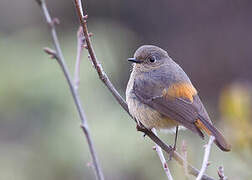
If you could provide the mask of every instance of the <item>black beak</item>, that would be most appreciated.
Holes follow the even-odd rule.
[[[128,61],[135,63],[141,63],[141,61],[135,58],[128,58]]]

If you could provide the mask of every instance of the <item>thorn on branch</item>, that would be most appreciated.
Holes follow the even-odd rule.
[[[88,15],[87,14],[83,16],[83,19],[84,23],[87,23]]]
[[[87,50],[88,48],[86,44],[86,41],[85,37],[82,32],[81,36],[82,42],[85,46],[86,45],[85,47]],[[89,38],[90,37],[94,36],[94,33],[90,32],[91,33],[88,33]]]
[[[85,44],[82,46],[86,49],[88,49],[88,46]]]
[[[89,35],[88,33],[89,37],[95,36],[94,35],[94,33],[90,32],[89,31]]]
[[[60,24],[60,20],[56,17],[52,19],[52,21],[54,24],[55,25],[59,25]]]
[[[54,50],[50,48],[47,47],[43,48],[44,52],[48,54],[49,55],[51,59],[55,59],[58,60],[58,56],[55,50]]]
[[[48,22],[48,23],[51,28],[55,26],[55,25],[59,25],[60,24],[60,20],[59,19],[55,17],[56,18],[53,18],[51,22]]]
[[[88,19],[88,14],[84,15],[83,19],[86,20]]]
[[[211,165],[211,162],[208,162],[207,165],[207,167]]]
[[[86,165],[88,166],[86,167],[93,168],[94,167],[92,162],[88,162]]]
[[[80,40],[81,44],[81,47],[87,49],[88,49],[88,45],[87,47],[85,36],[83,35],[83,31],[81,30],[82,31],[79,30],[77,35],[79,40]],[[89,33],[88,36],[91,37],[95,35],[93,33]],[[82,29],[81,27],[80,29]]]
[[[77,37],[79,42],[80,41],[82,49],[83,48],[88,49],[87,42],[86,44],[86,39],[83,32],[82,27],[80,26],[77,32]],[[94,36],[94,33],[90,32],[91,33],[88,33],[89,38],[90,37]]]

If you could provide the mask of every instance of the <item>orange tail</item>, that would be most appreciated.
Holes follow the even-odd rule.
[[[227,142],[222,134],[210,123],[204,119],[203,118],[199,118],[201,119],[196,120],[195,125],[200,129],[204,131],[209,135],[211,135],[215,137],[215,141],[214,141],[215,143],[221,150],[226,151],[230,151],[231,149],[231,145],[227,143]]]

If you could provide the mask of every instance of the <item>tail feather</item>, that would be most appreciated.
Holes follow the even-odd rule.
[[[199,117],[201,118],[195,122],[195,124],[199,129],[203,130],[209,135],[211,135],[215,137],[215,141],[214,141],[215,143],[221,150],[226,151],[230,151],[231,149],[231,145],[227,143],[227,142],[224,137],[220,132],[219,130],[214,127],[211,123],[207,121],[203,118]]]

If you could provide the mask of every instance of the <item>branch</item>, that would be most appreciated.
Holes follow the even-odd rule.
[[[183,139],[182,143],[181,150],[182,155],[184,159],[183,164],[184,171],[186,179],[186,180],[189,179],[188,167],[187,156],[187,148],[186,143]]]
[[[85,40],[81,38],[83,37],[82,34],[83,32],[81,28],[80,27],[77,33],[77,51],[75,68],[74,75],[74,80],[75,90],[77,91],[79,87],[80,79],[80,68],[81,56],[82,50],[83,52],[84,44]]]
[[[196,180],[201,180],[202,177],[207,168],[208,164],[209,155],[210,155],[211,146],[213,142],[215,139],[215,137],[214,136],[210,136],[209,139],[209,141],[205,148],[205,152],[202,165],[200,172],[197,177]]]
[[[84,35],[85,38],[88,51],[93,64],[99,76],[99,77],[102,81],[112,93],[112,94],[116,99],[118,102],[124,109],[126,111],[129,113],[128,107],[126,103],[114,87],[113,85],[105,73],[101,65],[97,59],[95,54],[90,40],[86,22],[87,22],[88,15],[82,16],[83,12],[81,11],[81,7],[79,3],[79,0],[74,0],[75,2],[76,9]]]
[[[41,8],[44,14],[47,23],[49,24],[53,41],[56,51],[52,50],[48,48],[44,49],[46,53],[47,53],[57,60],[63,72],[68,84],[75,103],[77,109],[81,120],[81,127],[85,135],[88,145],[92,159],[96,175],[97,180],[104,180],[103,174],[100,167],[98,160],[98,159],[90,134],[84,111],[82,107],[80,99],[78,94],[74,87],[73,82],[72,82],[68,68],[65,63],[65,61],[61,50],[56,31],[55,26],[55,22],[57,21],[53,21],[50,15],[46,5],[45,0],[36,0]]]
[[[161,148],[160,148],[156,143],[154,148],[158,155],[162,164],[162,166],[167,176],[168,180],[173,180],[173,178],[168,167],[168,165],[166,161]],[[155,128],[153,128],[152,131],[156,136],[157,134]]]
[[[218,169],[218,175],[220,179],[218,180],[226,180],[229,179],[225,176],[224,171],[224,167],[222,166],[221,165]]]
[[[129,112],[127,104],[123,98],[122,98],[109,79],[98,60],[97,61],[96,55],[93,49],[90,38],[89,39],[89,34],[87,26],[87,20],[88,16],[86,14],[84,17],[83,12],[81,6],[79,3],[80,0],[74,0],[77,13],[80,23],[81,26],[83,30],[83,33],[85,37],[87,48],[88,51],[92,62],[97,72],[100,79],[110,91],[117,101],[128,114],[135,120],[131,115]],[[173,149],[171,146],[169,146],[162,141],[152,132],[146,128],[144,127],[137,126],[137,130],[142,132],[146,135],[162,148],[165,152],[169,154]],[[182,167],[183,165],[184,159],[180,154],[175,151],[173,153],[173,157]],[[198,173],[199,175],[199,170],[198,170],[188,163],[188,169],[189,173],[197,177]],[[205,175],[201,178],[204,180],[214,180],[214,178]]]

